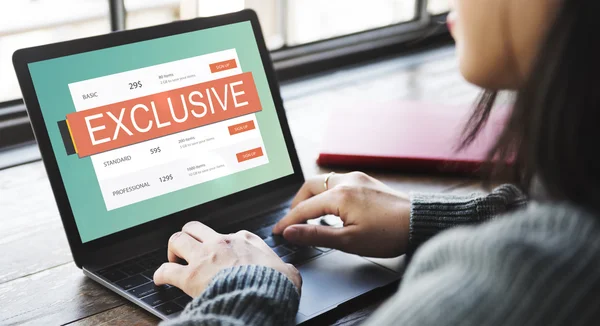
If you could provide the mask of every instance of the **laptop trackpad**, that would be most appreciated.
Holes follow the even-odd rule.
[[[391,283],[401,276],[358,256],[336,251],[324,257],[310,262],[298,268],[303,278],[302,294],[299,308],[299,312],[308,317],[337,305],[376,288]]]

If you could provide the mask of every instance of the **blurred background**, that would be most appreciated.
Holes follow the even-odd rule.
[[[134,29],[186,19],[210,16],[251,8],[257,12],[280,81],[297,79],[303,76],[331,71],[338,67],[355,65],[371,60],[393,55],[411,48],[422,49],[424,43],[441,38],[447,41],[450,37],[444,23],[449,0],[329,0],[325,1],[313,0],[9,0],[2,0],[0,4],[0,169],[40,158],[36,150],[6,153],[8,149],[29,145],[35,149],[35,142],[21,97],[11,58],[16,49],[96,35],[127,29]]]
[[[12,54],[16,49],[106,33],[121,28],[133,29],[201,16],[211,16],[240,10],[244,8],[252,8],[258,13],[268,48],[274,51],[333,38],[411,21],[417,16],[417,0],[374,0],[366,1],[330,0],[324,1],[316,0],[122,0],[125,17],[123,25],[119,26],[119,11],[111,8],[111,1],[103,0],[13,0],[0,2],[0,102],[21,98],[11,59]],[[433,15],[445,13],[448,9],[448,0],[429,0],[428,11]]]

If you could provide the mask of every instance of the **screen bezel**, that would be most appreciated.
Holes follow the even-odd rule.
[[[81,267],[86,257],[101,249],[141,236],[150,231],[184,224],[192,216],[210,216],[211,212],[227,208],[233,202],[244,202],[265,194],[275,192],[279,189],[295,186],[299,187],[304,181],[299,161],[287,121],[279,88],[272,62],[263,37],[257,15],[254,11],[247,9],[234,13],[218,16],[181,21],[134,30],[130,30],[103,35],[18,50],[13,54],[13,62],[33,129],[37,141],[74,259],[77,266]],[[30,63],[87,52],[210,28],[237,23],[250,21],[259,51],[293,169],[293,174],[202,204],[84,243],[81,240],[49,137],[28,67]]]

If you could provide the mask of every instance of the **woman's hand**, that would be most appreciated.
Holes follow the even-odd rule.
[[[408,197],[391,189],[379,181],[363,173],[356,172],[345,174],[332,174],[328,180],[328,190],[324,185],[325,176],[316,177],[306,181],[294,199],[290,211],[273,229],[273,233],[282,234],[286,240],[297,244],[327,247],[361,255],[373,257],[395,257],[405,253],[408,240],[410,209],[410,203]],[[318,225],[298,224],[328,214],[338,215],[344,223],[344,228],[336,228]]]
[[[270,267],[286,275],[300,291],[302,283],[301,275],[293,265],[284,263],[269,247],[261,238],[247,231],[240,231],[234,234],[223,235],[216,232],[200,222],[189,222],[183,228],[181,232],[177,232],[169,239],[168,248],[168,263],[164,263],[154,274],[154,280],[156,285],[169,284],[176,286],[192,297],[199,296],[206,288],[214,277],[220,270],[239,265],[258,265]],[[176,262],[181,259],[186,260],[187,266]]]

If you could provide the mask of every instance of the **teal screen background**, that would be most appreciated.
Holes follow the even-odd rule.
[[[292,166],[251,25],[249,21],[145,41],[28,64],[53,149],[72,209],[82,242],[87,242],[182,210],[292,174]],[[224,50],[236,48],[241,67],[244,72],[252,72],[263,109],[256,115],[269,160],[267,164],[113,210],[107,211],[90,157],[80,158],[76,155],[67,155],[58,127],[57,122],[65,119],[67,114],[76,111],[67,84]]]

